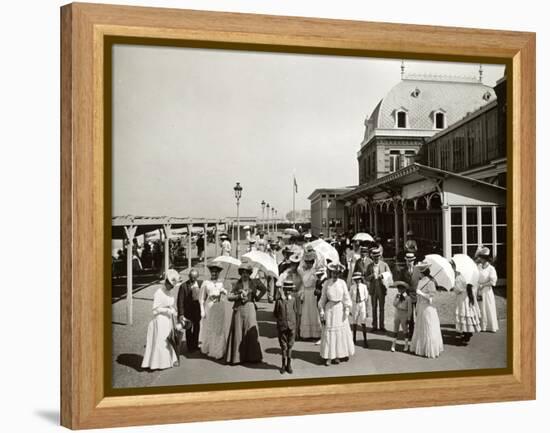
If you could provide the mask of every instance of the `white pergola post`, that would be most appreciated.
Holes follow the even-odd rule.
[[[208,225],[207,223],[204,223],[204,268],[205,274],[206,276],[207,268],[207,257],[208,241],[208,237],[207,233]]]
[[[219,220],[217,223],[216,221],[215,232],[215,256],[218,257],[218,251],[219,237],[218,230],[220,222]]]
[[[133,242],[137,227],[138,226],[125,226],[124,229],[128,240],[127,249],[127,296],[126,300],[127,312],[127,324],[132,326],[133,322]]]
[[[451,257],[451,235],[450,212],[450,207],[446,204],[442,204],[441,208],[442,212],[442,220],[443,228],[442,232],[443,236],[443,256],[447,258]]]
[[[164,238],[164,274],[166,277],[168,269],[170,269],[170,247],[169,240],[171,236],[171,225],[169,224],[164,224],[163,226]]]
[[[403,230],[403,251],[405,251],[405,246],[408,240],[407,235],[408,227],[407,218],[406,201],[402,201],[402,210]]]
[[[395,240],[394,238],[395,252],[395,257],[397,258],[399,251],[399,228],[398,207],[398,201],[395,199],[393,203],[394,207],[394,224],[395,228],[394,232]]]
[[[187,255],[188,263],[188,270],[190,270],[192,266],[192,259],[191,255],[192,247],[192,238],[191,240],[192,232],[192,223],[188,223],[187,225],[188,233],[188,251]]]

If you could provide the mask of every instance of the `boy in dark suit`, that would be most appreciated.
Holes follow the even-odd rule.
[[[291,280],[285,280],[278,291],[275,302],[275,310],[274,312],[276,319],[278,334],[278,338],[281,349],[282,361],[280,372],[282,375],[285,371],[290,374],[294,373],[291,366],[291,354],[295,339],[295,335],[297,323],[297,297],[295,291],[295,283]]]
[[[381,330],[381,331],[385,332],[385,298],[387,290],[383,282],[383,273],[390,271],[389,267],[385,262],[381,260],[381,250],[379,247],[371,248],[370,254],[372,261],[368,266],[366,272],[366,281],[372,305],[372,321],[373,331]]]
[[[177,298],[178,316],[180,321],[186,329],[186,336],[187,348],[189,352],[193,352],[199,349],[198,341],[200,328],[201,312],[199,301],[199,294],[202,281],[197,279],[199,275],[197,270],[192,268],[189,273],[189,279],[180,286]],[[185,326],[186,319],[191,322],[191,326]]]

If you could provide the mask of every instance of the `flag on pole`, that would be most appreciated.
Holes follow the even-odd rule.
[[[295,175],[293,175],[293,180],[295,192],[298,193],[298,186],[297,181]]]

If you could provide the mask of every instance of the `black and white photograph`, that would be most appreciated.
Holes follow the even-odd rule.
[[[507,72],[504,65],[179,47],[121,44],[112,45],[111,96],[111,214],[111,385],[115,389],[320,379],[437,372],[471,372],[508,368],[507,238]]]

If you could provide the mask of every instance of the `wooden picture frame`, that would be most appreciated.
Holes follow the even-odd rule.
[[[322,413],[531,399],[535,397],[535,35],[531,33],[317,19],[88,4],[77,4],[61,7],[61,307],[61,424],[74,429]],[[150,38],[190,45],[212,43],[222,47],[270,51],[322,53],[359,56],[504,63],[508,66],[508,151],[510,166],[508,173],[509,207],[508,246],[514,251],[508,254],[511,288],[509,299],[509,369],[503,374],[425,376],[418,378],[378,377],[376,381],[347,383],[252,388],[135,395],[107,395],[105,379],[105,357],[109,349],[105,337],[110,324],[105,322],[105,284],[110,284],[103,240],[110,229],[111,215],[107,213],[106,197],[110,197],[110,185],[104,171],[110,157],[104,150],[105,120],[111,109],[104,105],[104,69],[106,38]]]

